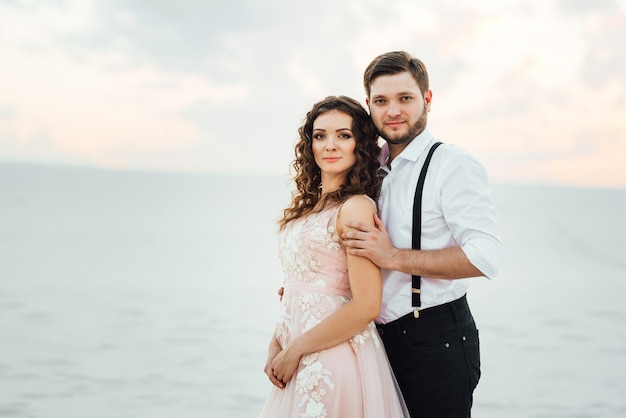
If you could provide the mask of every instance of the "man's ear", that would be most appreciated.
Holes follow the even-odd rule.
[[[369,98],[367,97],[366,96],[365,101],[366,104],[369,108]]]
[[[428,110],[426,111],[430,111],[430,108],[432,100],[432,92],[430,89],[426,91],[424,95],[425,107]]]
[[[425,100],[429,105],[432,100],[432,90],[428,89],[425,93],[424,96]]]

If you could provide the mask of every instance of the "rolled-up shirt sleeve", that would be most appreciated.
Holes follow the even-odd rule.
[[[482,164],[469,154],[463,152],[445,160],[440,173],[443,184],[441,191],[441,209],[446,223],[454,239],[464,252],[471,263],[489,279],[495,278],[505,259],[505,250],[500,235],[496,220],[495,209],[488,186],[488,175]]]

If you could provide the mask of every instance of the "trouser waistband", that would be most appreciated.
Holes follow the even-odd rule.
[[[396,328],[401,329],[410,324],[416,325],[420,324],[425,326],[430,325],[435,325],[436,323],[455,324],[463,323],[469,320],[473,320],[467,301],[466,294],[460,298],[454,301],[433,307],[424,309],[419,311],[419,318],[415,318],[412,312],[386,324],[375,324],[380,331],[384,331]]]

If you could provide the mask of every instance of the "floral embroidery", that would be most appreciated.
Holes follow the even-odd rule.
[[[318,418],[327,417],[327,413],[324,407],[323,403],[315,401],[311,398],[307,404],[305,413],[299,414],[303,418]]]
[[[381,347],[381,342],[379,338],[378,333],[375,326],[373,322],[370,322],[365,330],[351,338],[349,341],[354,351],[358,354],[358,345],[364,345],[368,339],[373,339],[374,344],[377,349]]]
[[[319,385],[321,380],[322,381],[327,384],[331,390],[335,387],[329,377],[333,375],[329,370],[325,369],[320,361],[317,360],[319,353],[313,353],[304,357],[313,356],[316,360],[302,368],[298,374],[296,385],[296,390],[301,394],[311,391]]]
[[[319,418],[328,416],[321,399],[326,395],[327,391],[324,387],[319,387],[323,382],[330,390],[334,390],[334,385],[331,380],[332,374],[330,371],[323,367],[322,363],[318,360],[319,353],[313,353],[303,357],[301,361],[302,368],[298,373],[296,380],[296,392],[304,396],[300,400],[301,407],[306,403],[305,411],[299,415],[303,418]]]
[[[301,310],[304,311],[311,308],[320,302],[321,296],[319,293],[311,293],[305,294],[299,296],[297,303]]]
[[[311,234],[311,240],[315,242],[323,245],[329,250],[339,250],[341,247],[339,243],[339,238],[337,234],[335,225],[324,225],[319,222],[316,222],[313,227]]]
[[[279,253],[284,272],[302,282],[308,282],[315,278],[315,273],[319,271],[324,265],[314,257],[315,252],[318,247],[323,247],[333,251],[340,251],[341,247],[335,225],[328,225],[319,215],[325,212],[310,215],[305,221],[295,221],[288,225],[279,244]],[[306,247],[302,242],[302,238],[307,235],[303,233],[304,227],[310,227],[310,233],[307,238],[312,242]]]
[[[291,222],[282,233],[279,245],[279,253],[287,283],[294,283],[294,290],[285,294],[282,301],[282,307],[276,333],[282,345],[314,327],[350,300],[347,296],[337,294],[336,289],[347,286],[347,264],[334,223],[338,209],[310,215],[307,219]],[[294,416],[302,418],[324,418],[329,416],[325,406],[328,402],[334,388],[332,371],[319,359],[321,351],[303,356],[299,369],[294,379],[297,411]],[[372,329],[368,329],[350,341],[353,349],[371,336]],[[307,291],[297,290],[297,284],[307,284]],[[310,290],[311,287],[315,288],[319,287],[320,291]]]

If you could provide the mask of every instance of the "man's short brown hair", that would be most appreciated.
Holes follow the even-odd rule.
[[[377,57],[369,64],[364,73],[364,86],[368,99],[371,91],[371,83],[378,77],[384,75],[392,75],[407,71],[411,74],[416,81],[423,96],[429,88],[429,82],[428,73],[425,64],[420,60],[412,56],[408,53],[404,51],[395,51],[382,54]]]

